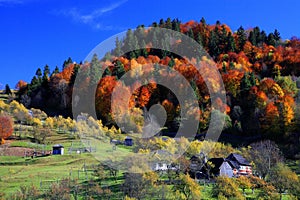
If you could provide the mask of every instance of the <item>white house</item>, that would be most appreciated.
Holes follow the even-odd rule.
[[[152,168],[152,170],[157,171],[164,171],[168,170],[168,164],[164,162],[155,162],[157,163],[153,163]]]
[[[213,165],[208,165],[207,162],[201,170],[204,174],[210,174],[210,176],[215,176],[213,177],[220,176],[234,177],[243,176],[247,176],[252,174],[252,168],[250,163],[242,156],[238,154],[232,153],[226,158],[214,158],[207,160]],[[193,165],[190,166],[193,167]]]
[[[232,153],[226,159],[226,160],[232,168],[233,170],[234,176],[245,176],[252,175],[252,167],[250,163],[242,156],[240,154]]]

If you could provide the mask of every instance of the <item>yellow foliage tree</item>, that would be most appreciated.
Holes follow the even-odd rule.
[[[32,120],[32,124],[35,126],[39,127],[43,125],[42,124],[41,120],[37,118],[33,118]]]
[[[173,191],[178,194],[177,199],[187,200],[192,199],[201,199],[201,189],[200,185],[196,182],[187,174],[180,174],[178,180],[179,180],[178,183],[173,186]]]

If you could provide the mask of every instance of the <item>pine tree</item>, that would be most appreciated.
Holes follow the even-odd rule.
[[[198,33],[196,39],[197,42],[202,46],[203,46],[203,41],[202,37],[200,33]]]
[[[253,30],[254,38],[255,36],[256,45],[255,43],[256,47],[261,41],[261,33],[259,27],[256,26]]]
[[[43,75],[49,76],[50,72],[50,69],[48,65],[45,65],[43,73],[45,74]]]
[[[5,90],[4,94],[11,95],[12,93],[10,88],[8,84],[5,85]]]
[[[157,47],[158,45],[158,38],[156,29],[155,28],[152,32],[152,41],[151,39],[152,46]]]
[[[115,56],[122,56],[123,54],[122,47],[121,49],[122,43],[123,42],[119,41],[118,37],[116,37],[115,46],[116,46],[115,49]]]
[[[261,37],[261,43],[266,43],[267,41],[267,36],[265,31],[261,31],[261,35],[260,33]]]
[[[158,26],[157,22],[153,22],[151,26],[154,27],[158,27]]]
[[[250,74],[250,82],[251,86],[255,86],[256,84],[255,74],[252,72]]]
[[[43,76],[42,71],[39,67],[36,72],[36,75],[39,82],[40,84],[42,81],[42,74]]]
[[[190,30],[187,32],[187,34],[190,38],[194,39],[194,34],[192,29],[188,29]]]
[[[36,90],[40,85],[41,83],[37,77],[35,76],[34,76],[31,81],[31,82],[28,87],[28,95],[32,94],[30,93]]]
[[[129,57],[130,59],[134,58],[138,58],[136,57],[140,56],[140,51],[139,49],[137,37],[135,36],[131,29],[129,29],[126,34],[126,38],[124,44],[125,51],[131,50],[130,54],[129,52]]]
[[[117,60],[114,64],[114,68],[112,74],[112,75],[117,77],[119,80],[125,73],[125,71],[124,66],[121,61]]]
[[[175,64],[175,62],[173,57],[172,55],[170,62],[169,60],[168,66],[172,68]]]
[[[252,86],[252,84],[250,80],[249,74],[246,72],[241,80],[241,85],[240,83],[241,90],[243,93],[248,92]]]
[[[227,43],[226,52],[229,52],[227,51],[231,52],[235,52],[236,48],[235,40],[234,39],[231,33],[232,32],[229,32],[227,38]]]
[[[67,68],[68,64],[69,64],[73,63],[73,62],[70,56],[68,59],[64,61],[63,66],[63,68],[64,70],[66,66]]]
[[[159,23],[159,27],[164,28],[165,26],[165,21],[162,19],[160,19]]]
[[[49,76],[50,72],[50,69],[48,65],[45,65],[43,73],[42,82],[43,87],[47,87],[48,83]]]
[[[275,38],[273,33],[270,33],[268,36],[267,41],[268,45],[270,45],[275,46],[276,42]]]
[[[165,23],[165,28],[170,29],[172,29],[172,23],[170,18],[167,18],[166,22]]]
[[[252,45],[256,46],[256,44],[257,44],[255,35],[253,31],[251,31],[249,35],[248,39],[251,43]]]
[[[277,41],[278,42],[281,38],[280,34],[276,28],[274,32],[274,37],[275,41]]]
[[[222,28],[220,33],[218,33],[219,37],[219,43],[223,45],[225,47],[228,42],[228,33],[224,25],[222,25]],[[223,52],[225,52],[225,49],[223,49]]]
[[[91,61],[90,68],[90,74],[89,72],[90,79],[90,83],[93,85],[97,85],[101,77],[101,67],[97,54],[94,54]]]
[[[42,76],[42,70],[39,68],[38,68],[35,75],[39,78],[43,77]]]
[[[218,39],[216,34],[215,31],[211,31],[210,33],[210,37],[208,46],[210,55],[215,58],[220,54],[220,50],[218,44]]]
[[[172,30],[180,32],[180,21],[177,19],[173,19],[172,22]]]
[[[56,74],[60,73],[58,66],[57,65],[51,75],[52,76]]]
[[[230,69],[234,69],[235,67],[234,62],[230,62],[230,66],[229,64]]]
[[[204,24],[202,25],[207,25],[206,22],[205,18],[203,16],[200,21],[200,23]]]
[[[243,49],[243,48],[247,40],[247,37],[244,29],[241,25],[237,31],[238,41],[237,43],[238,47],[237,49],[239,52],[244,50]]]
[[[137,40],[137,41],[139,45],[140,46],[142,42],[145,38],[145,30],[144,25],[139,25],[135,31],[134,32],[134,36],[136,36]]]
[[[170,39],[168,34],[167,34],[162,38],[161,39],[161,43],[163,48],[162,53],[162,57],[164,58],[169,55],[170,55],[170,51],[169,53],[170,47]]]
[[[48,75],[44,73],[43,77],[42,78],[42,83],[41,83],[44,88],[46,88],[48,85],[48,79],[49,79]]]
[[[108,60],[111,60],[112,56],[110,51],[106,52],[104,56],[104,57],[100,60],[104,62]]]
[[[222,67],[222,71],[226,74],[227,72],[226,65],[223,61]]]
[[[36,76],[34,76],[31,81],[30,85],[37,85],[38,84],[38,80]]]
[[[132,49],[135,49],[131,52],[130,53],[130,58],[138,58],[141,54],[141,52],[138,44],[138,40],[136,36],[134,36],[131,44],[132,45]]]
[[[146,44],[144,40],[142,40],[141,45],[141,49],[142,47],[141,52],[141,56],[148,57],[148,53],[146,48]]]
[[[73,85],[74,85],[76,78],[80,68],[80,65],[76,64],[73,69],[72,76],[71,74],[70,84]]]

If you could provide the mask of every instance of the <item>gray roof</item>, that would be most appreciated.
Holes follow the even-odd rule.
[[[239,154],[233,153],[231,153],[226,159],[226,160],[231,162],[233,164],[231,165],[237,166],[242,165],[251,166],[249,162],[250,161],[247,161],[244,157]]]

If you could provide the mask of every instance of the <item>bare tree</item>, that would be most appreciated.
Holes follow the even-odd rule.
[[[250,159],[254,164],[254,169],[258,175],[265,179],[266,175],[270,172],[270,169],[278,163],[283,161],[283,156],[279,148],[274,141],[267,140],[266,141],[262,141],[251,144],[251,148],[249,153]]]

